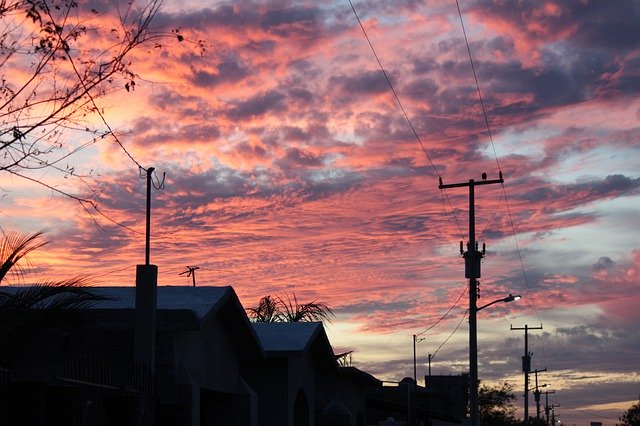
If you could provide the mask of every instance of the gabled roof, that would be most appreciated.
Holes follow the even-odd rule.
[[[157,331],[198,330],[203,322],[215,316],[219,317],[228,333],[229,337],[243,354],[249,356],[265,357],[265,352],[233,288],[229,286],[220,287],[206,286],[197,287],[177,286],[157,286]],[[111,299],[97,302],[91,307],[92,319],[97,323],[117,328],[128,328],[133,327],[135,304],[135,286],[109,286],[107,287],[89,287],[91,291]],[[3,291],[16,292],[25,287],[2,287]]]
[[[198,326],[213,316],[218,316],[223,323],[229,337],[243,354],[250,356],[265,357],[265,352],[235,292],[231,286],[218,287],[208,286],[193,287],[181,286],[157,286],[157,312],[159,325],[173,322],[177,324],[184,323],[185,312],[190,312],[196,319]],[[95,311],[114,310],[135,310],[135,287],[95,287],[96,291],[113,299],[109,301],[102,301],[93,306]],[[172,315],[168,317],[162,313],[171,313]]]
[[[157,286],[157,310],[190,310],[200,322],[219,310],[235,292],[231,286],[218,287],[206,286],[198,287],[176,286]],[[94,305],[92,309],[135,309],[135,286],[127,287],[120,287],[110,286],[108,287],[92,287],[91,290],[114,300],[100,301]]]
[[[312,356],[336,368],[337,364],[332,348],[325,331],[322,322],[270,322],[266,323],[253,323],[253,326],[260,341],[268,356],[278,357],[299,356],[309,353]]]
[[[271,352],[283,351],[292,352],[301,352],[307,350],[313,340],[321,330],[323,331],[322,323],[318,322],[266,322],[262,323],[253,323],[253,326],[266,351]]]

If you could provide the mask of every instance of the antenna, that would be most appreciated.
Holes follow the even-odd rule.
[[[183,272],[179,273],[179,275],[182,275],[187,274],[187,277],[191,276],[192,277],[193,287],[196,287],[195,275],[195,271],[199,269],[199,267],[197,266],[186,266],[187,270]]]

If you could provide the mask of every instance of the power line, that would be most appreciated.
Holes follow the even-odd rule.
[[[468,308],[464,313],[461,319],[452,332],[445,340],[435,351],[432,355],[432,358],[436,355],[441,348],[445,345],[456,332],[466,317],[468,312]]]
[[[456,5],[466,46],[470,63],[485,124],[498,169],[501,170],[499,160],[494,142],[490,124],[482,95],[468,38],[466,31],[462,14],[458,0],[455,0]],[[519,258],[523,276],[529,295],[529,299],[539,321],[542,323],[539,313],[532,295],[532,291],[526,273],[521,251],[518,244],[517,235],[504,183],[501,183],[502,191],[507,209],[517,253]],[[546,365],[546,351],[543,337],[542,344],[543,358]],[[493,220],[497,211],[500,206],[500,201],[496,210],[490,220],[489,223]],[[486,226],[483,234],[487,230]]]
[[[580,409],[564,404],[561,403],[556,400],[552,400],[552,402],[555,406],[557,404],[558,407],[564,407],[590,416],[602,418],[602,419],[613,420],[617,421],[620,419],[605,416],[589,411]]]
[[[394,87],[383,66],[371,41],[351,0],[348,0],[360,27],[380,68],[404,116],[416,139],[419,143],[429,162],[438,177],[441,176],[426,149],[405,109]]]
[[[492,135],[492,133],[483,99],[479,84],[475,67],[466,31],[463,20],[461,11],[458,0],[456,0],[456,4],[463,33],[469,58],[476,86],[477,92],[479,99],[484,119],[488,134],[493,150],[497,165],[498,170],[501,170]]]
[[[351,0],[348,0],[352,10],[368,44],[385,79],[413,134],[427,158],[431,166],[438,177],[442,178],[426,148],[415,128],[407,112],[403,105],[399,96],[386,72],[369,36]],[[447,198],[448,202],[451,207],[451,211],[455,221],[458,225],[458,232],[460,237],[464,238],[450,200],[446,190],[442,190]]]
[[[469,284],[467,284],[463,291],[458,298],[454,303],[443,316],[442,316],[432,325],[427,328],[421,332],[416,334],[416,336],[419,336],[434,328],[436,326],[443,320],[447,317],[450,312],[455,308],[461,299],[465,294],[468,288],[469,288]]]

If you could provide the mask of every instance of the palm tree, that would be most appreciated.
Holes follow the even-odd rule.
[[[257,307],[247,308],[248,315],[253,322],[308,322],[330,320],[334,316],[333,312],[329,306],[323,303],[314,301],[307,303],[299,303],[295,294],[291,297],[287,291],[283,296],[276,295],[275,297],[268,295],[260,299]]]
[[[293,293],[293,303],[287,291],[285,293],[286,301],[281,297],[279,297],[280,302],[283,309],[281,313],[285,322],[306,322],[330,320],[334,315],[329,306],[323,303],[314,301],[306,303],[300,304],[297,299],[295,293]]]
[[[253,322],[278,322],[280,317],[278,303],[278,299],[273,298],[270,294],[261,298],[256,308],[251,307],[247,309],[249,316]]]
[[[21,340],[38,330],[53,326],[85,326],[88,322],[86,310],[99,301],[109,299],[87,289],[88,279],[81,277],[76,277],[60,281],[46,280],[31,286],[17,287],[0,287],[0,357]],[[4,284],[9,272],[21,277],[26,274],[26,270],[18,262],[28,263],[27,254],[49,243],[41,240],[45,229],[30,235],[16,233],[4,236],[0,249],[0,284]]]

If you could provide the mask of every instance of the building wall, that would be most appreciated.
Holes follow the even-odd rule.
[[[263,360],[259,359],[243,360],[241,369],[243,377],[252,389],[256,392],[258,404],[258,426],[291,426],[292,422],[289,412],[289,405],[294,403],[289,401],[289,362],[287,358],[269,358]]]
[[[303,422],[295,413],[296,401],[303,394],[306,401],[307,409],[307,424],[311,425],[315,424],[316,388],[316,370],[313,361],[309,355],[289,357],[289,371],[288,375],[289,379],[288,394],[289,405],[288,409],[289,413],[289,419],[298,419],[298,423]],[[301,425],[290,423],[293,426],[299,426]]]
[[[201,387],[220,392],[234,393],[237,389],[239,378],[239,363],[238,356],[223,326],[218,318],[214,317],[203,323],[200,330],[178,333],[174,339],[174,355],[175,359],[174,366],[178,383],[190,384],[194,381]]]

